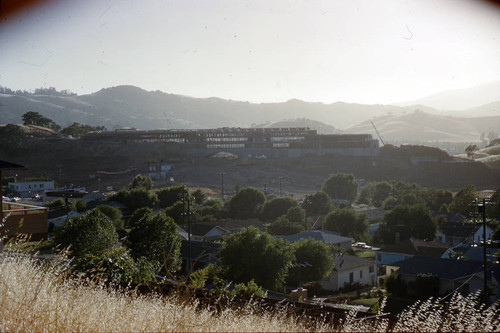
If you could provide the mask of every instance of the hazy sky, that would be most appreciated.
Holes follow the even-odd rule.
[[[70,90],[79,94],[95,92],[103,88],[125,84],[135,85],[145,89],[199,97],[216,97],[253,102],[281,102],[292,98],[329,103],[337,101],[368,103],[390,103],[410,100],[448,89],[462,88],[500,80],[500,9],[478,0],[396,0],[386,1],[364,0],[293,1],[151,0],[53,0],[12,15],[3,16],[0,21],[0,85],[14,89],[32,90],[38,87],[52,87]]]

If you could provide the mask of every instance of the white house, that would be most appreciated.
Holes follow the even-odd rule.
[[[449,245],[451,247],[457,246],[461,244],[470,246],[475,243],[480,243],[483,239],[483,225],[468,223],[461,223],[459,224],[449,224],[442,226],[440,230],[436,233],[436,239],[441,243]],[[486,226],[486,239],[491,239],[492,237],[493,231],[490,227]]]
[[[299,241],[301,239],[306,239],[311,238],[315,240],[321,241],[329,245],[341,247],[348,250],[351,249],[351,245],[354,239],[350,237],[345,237],[336,232],[325,230],[311,230],[313,231],[301,232],[296,234],[285,236],[274,236],[277,238],[281,238],[287,240],[291,242]]]
[[[410,258],[417,255],[419,256],[434,257],[440,257],[444,255],[448,249],[447,245],[438,242],[421,240],[414,238],[410,238],[410,239],[386,246],[376,251],[376,258],[378,266],[390,266],[395,262]],[[389,269],[386,273],[390,273]]]
[[[37,193],[41,195],[45,191],[54,189],[54,181],[32,181],[28,182],[22,182],[8,183],[8,187],[11,191],[19,193],[19,195],[23,197],[27,197]]]
[[[375,286],[377,282],[377,276],[376,261],[369,259],[361,258],[354,256],[341,253],[336,253],[334,259],[334,268],[327,278],[320,281],[321,286],[326,290],[335,291],[354,284]]]

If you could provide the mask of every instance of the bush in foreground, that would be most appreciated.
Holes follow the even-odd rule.
[[[477,296],[462,297],[458,294],[454,295],[447,308],[432,299],[425,302],[417,303],[398,316],[394,325],[390,325],[387,319],[373,319],[358,320],[352,313],[341,321],[330,323],[300,318],[290,314],[283,308],[264,310],[251,302],[237,309],[226,308],[218,311],[202,306],[194,299],[190,302],[183,301],[177,297],[144,296],[138,295],[131,291],[118,291],[108,289],[99,284],[93,284],[86,280],[69,279],[67,273],[68,265],[63,261],[56,261],[51,264],[43,264],[30,256],[14,255],[4,256],[0,257],[0,331],[68,332],[81,331],[105,332],[112,331],[147,331],[151,332],[184,331],[258,331],[262,332],[277,331],[413,331],[458,331],[491,332],[500,330],[500,311],[494,306],[485,309],[479,305]]]

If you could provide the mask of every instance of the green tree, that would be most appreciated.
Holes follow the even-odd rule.
[[[173,272],[177,271],[180,267],[180,252],[181,240],[177,230],[177,226],[173,220],[163,214],[155,214],[157,215],[146,214],[139,220],[134,228],[130,231],[128,239],[132,255],[136,259],[144,257],[155,265],[156,268],[161,268]]]
[[[97,126],[83,125],[79,123],[75,122],[74,123],[67,127],[61,130],[61,134],[69,135],[73,137],[78,138],[90,132],[97,131],[103,131],[107,129],[103,126]]]
[[[353,174],[336,173],[329,176],[329,177],[324,183],[321,189],[331,197],[329,198],[338,199],[343,199],[347,200],[351,202],[355,201],[357,194],[357,184],[355,178]]]
[[[298,206],[293,206],[288,209],[285,215],[287,219],[293,223],[303,223],[305,218],[305,210],[301,208]]]
[[[188,203],[185,201],[178,201],[169,207],[165,210],[166,215],[170,217],[178,224],[182,224],[186,221],[187,221],[185,217],[187,213],[188,207]],[[190,213],[195,213],[191,211]]]
[[[338,232],[344,236],[352,237],[356,239],[364,239],[366,233],[368,229],[368,225],[366,215],[357,213],[356,211],[350,208],[338,208],[333,210],[327,215],[323,224],[323,229]]]
[[[155,266],[144,258],[140,258],[135,260],[131,257],[128,250],[124,247],[120,246],[108,250],[101,254],[97,255],[86,254],[76,260],[76,269],[85,273],[87,277],[117,283],[131,283],[138,284],[151,283],[155,278]]]
[[[332,252],[329,246],[323,242],[310,239],[302,239],[296,242],[292,243],[295,259],[289,271],[289,275],[287,279],[288,283],[298,284],[300,282],[306,283],[320,280],[327,276],[333,269],[333,257]]]
[[[63,222],[60,226],[55,229],[53,237],[55,244],[59,244],[64,248],[71,246],[70,250],[74,256],[78,258],[87,254],[99,256],[103,254],[110,249],[119,246],[118,235],[112,222],[108,217],[103,214],[98,210],[94,209],[84,215],[72,218]]]
[[[155,206],[158,201],[157,195],[143,188],[137,188],[132,190],[121,190],[116,193],[111,199],[126,205],[128,207],[129,211],[133,212],[140,208],[147,207],[151,208]]]
[[[306,211],[308,215],[323,215],[328,213],[330,209],[330,197],[326,193],[322,191],[318,191],[318,192],[314,194],[306,195],[306,196],[302,204],[302,206]]]
[[[109,218],[110,218],[113,223],[114,227],[115,225],[116,230],[123,230],[124,228],[124,224],[121,211],[117,208],[110,205],[104,204],[99,205],[95,208],[98,210]]]
[[[134,177],[132,181],[129,185],[129,190],[138,189],[152,190],[152,180],[150,177],[142,175],[143,174],[139,174]]]
[[[171,187],[159,189],[156,193],[159,200],[159,205],[161,208],[165,208],[169,207],[173,205],[178,201],[182,200],[183,198],[187,199],[189,196],[189,192],[187,187],[183,186],[171,186]]]
[[[252,187],[248,187],[240,190],[232,197],[228,203],[229,212],[231,217],[244,219],[257,217],[259,215],[261,208],[264,203],[266,199],[265,194],[261,191],[257,189]]]
[[[374,206],[379,207],[381,207],[383,202],[388,198],[392,191],[392,186],[390,183],[386,182],[380,182],[375,185],[373,196],[371,202]]]
[[[131,229],[132,228],[136,227],[139,220],[143,218],[146,214],[148,214],[152,215],[153,213],[152,209],[148,207],[143,207],[134,211],[132,215],[128,221],[128,225]]]
[[[0,126],[0,149],[4,149],[8,154],[13,156],[20,153],[24,147],[24,143],[25,135],[24,131],[17,125],[12,124],[8,124],[4,126]]]
[[[363,204],[371,204],[372,200],[375,190],[376,183],[370,183],[368,184],[362,188],[360,194],[358,198],[358,203]]]
[[[491,218],[500,218],[500,188],[494,192],[490,199],[490,203],[487,207],[487,215]]]
[[[465,151],[467,155],[467,157],[472,158],[474,157],[474,152],[478,150],[478,149],[477,145],[473,144],[475,145],[470,145],[465,148]]]
[[[273,221],[267,230],[271,235],[291,235],[305,230],[304,226],[304,222],[299,223],[290,221],[286,216],[287,215],[282,215]]]
[[[252,279],[259,285],[271,289],[277,289],[281,287],[285,279],[290,264],[294,258],[293,251],[289,242],[279,239],[275,239],[266,232],[260,232],[256,227],[249,227],[239,232],[233,234],[226,238],[221,247],[219,252],[220,264],[226,277],[231,281],[249,283]]]
[[[398,231],[401,240],[405,240],[413,237],[430,240],[434,239],[437,228],[437,223],[433,220],[427,207],[421,205],[419,206],[397,206],[390,212],[385,215],[377,233],[379,240],[386,244],[391,244],[395,242],[395,236]]]
[[[37,112],[29,111],[22,115],[23,125],[32,125],[39,126],[52,129],[55,131],[59,131],[61,128],[60,126],[50,119],[43,116],[39,113]]]
[[[268,201],[263,205],[261,217],[262,221],[271,221],[283,215],[285,215],[290,208],[300,206],[297,200],[290,197],[277,197]]]
[[[453,200],[449,206],[449,211],[462,214],[466,216],[472,213],[475,209],[475,205],[473,203],[477,196],[476,190],[474,185],[467,185],[461,189],[454,195]]]
[[[433,211],[440,211],[441,207],[443,207],[443,205],[448,205],[452,202],[453,198],[453,193],[447,190],[433,189],[428,189],[426,195],[426,206]]]
[[[191,195],[194,199],[194,201],[195,203],[200,205],[204,203],[208,198],[208,196],[203,190],[199,189],[196,189]]]
[[[71,206],[71,210],[75,211],[76,212],[81,212],[86,210],[87,206],[87,205],[83,199],[80,198],[73,201],[72,200]]]
[[[223,209],[223,203],[221,199],[217,198],[212,198],[204,201],[203,206],[195,211],[197,221],[214,221],[219,218],[223,217],[222,207]]]

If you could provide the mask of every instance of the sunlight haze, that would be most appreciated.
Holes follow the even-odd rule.
[[[41,87],[54,87],[85,95],[107,87],[128,84],[146,89],[197,97],[213,97],[252,102],[280,102],[295,98],[305,101],[331,103],[338,101],[387,104],[409,101],[451,89],[467,88],[500,80],[500,9],[484,2],[468,0],[399,1],[99,1],[47,1],[22,12],[3,18],[0,23],[0,85],[13,89],[30,90]]]

